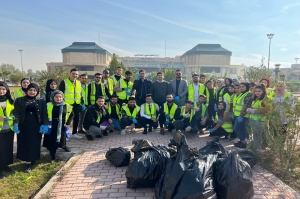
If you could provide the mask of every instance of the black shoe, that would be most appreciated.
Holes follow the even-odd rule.
[[[78,133],[81,134],[86,134],[86,132],[82,129],[83,130],[79,130]]]
[[[71,149],[68,147],[66,146],[62,148],[65,152],[71,152]]]
[[[240,142],[236,143],[233,145],[238,148],[247,148],[246,143]]]
[[[96,135],[95,137],[100,138],[102,138],[102,135],[98,134],[100,135]]]
[[[143,132],[143,134],[147,134],[147,131],[146,128]]]
[[[33,160],[30,165],[32,165],[32,166],[36,164],[35,160],[34,162]]]
[[[25,171],[26,173],[30,173],[31,171],[31,167],[30,166],[32,165],[28,164],[25,164]]]
[[[115,131],[113,130],[109,130],[109,133],[113,133]]]
[[[11,172],[15,171],[14,170],[7,166],[3,171]]]
[[[149,127],[148,132],[152,132],[152,127]]]
[[[87,141],[88,140],[90,141],[94,140],[93,136],[88,134],[86,134]],[[102,137],[101,135],[100,139]],[[96,137],[97,137],[97,136],[96,135]]]
[[[2,171],[0,171],[0,179],[4,179],[5,177]]]
[[[200,135],[204,135],[204,131],[202,130],[200,130],[199,133]]]
[[[101,133],[105,136],[109,136],[108,135],[107,131],[103,131],[103,133]]]

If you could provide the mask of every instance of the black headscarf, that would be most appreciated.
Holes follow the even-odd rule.
[[[249,91],[249,83],[247,82],[243,82],[239,84],[243,84],[246,88],[246,91],[240,93],[242,93],[243,94]]]
[[[224,108],[221,110],[218,109],[217,114],[219,119],[223,119],[224,113],[226,109],[226,103],[223,101],[222,101],[218,103],[217,106],[221,103],[222,103]]]
[[[7,91],[5,95],[1,96],[0,97],[0,102],[5,102],[3,101],[9,100],[10,104],[13,104],[14,102],[14,101],[11,96],[10,90],[8,86],[5,82],[1,81],[0,82],[0,86],[6,87],[5,88]]]
[[[32,89],[30,88],[35,88],[37,92],[36,96],[32,97],[27,95],[29,94],[25,95],[27,96],[27,99],[31,100],[35,100],[39,93],[39,89],[38,85],[34,83],[30,83],[28,86],[27,90]]]
[[[51,95],[54,90],[50,88],[50,84],[53,82],[57,83],[58,82],[54,79],[49,79],[48,81],[47,79],[46,86],[46,102],[50,102],[51,100],[50,99]]]
[[[22,86],[22,82],[25,80],[31,81],[30,80],[29,78],[22,78],[20,84],[21,82],[21,88],[24,93],[27,93],[28,88],[23,88]]]

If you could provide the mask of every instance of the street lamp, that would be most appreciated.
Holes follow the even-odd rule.
[[[268,34],[267,35],[267,36],[269,40],[269,50],[268,63],[268,71],[269,69],[270,55],[271,38],[272,39],[274,35],[273,33],[272,33]]]
[[[296,65],[299,58],[295,58],[296,63]]]
[[[23,50],[21,49],[18,51],[20,52],[21,60],[21,65],[22,71],[22,75],[24,75],[23,65],[22,60],[22,54]]]
[[[277,82],[279,77],[280,67],[281,64],[275,64],[275,71],[274,69],[275,75],[275,81]]]

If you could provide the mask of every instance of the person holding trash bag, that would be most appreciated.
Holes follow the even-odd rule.
[[[149,124],[149,127],[148,132],[152,132],[152,127],[155,133],[158,126],[158,119],[157,121],[159,110],[159,106],[155,103],[153,102],[151,94],[147,94],[146,97],[146,103],[142,104],[140,111],[140,122],[144,129],[143,134],[147,134],[147,124]]]
[[[136,102],[134,97],[130,97],[128,103],[122,107],[122,117],[121,122],[120,120],[122,131],[121,129],[121,134],[125,134],[131,131],[133,133],[135,132],[135,128],[141,128],[140,117],[140,107],[136,105]]]
[[[74,116],[73,112],[72,111],[73,107],[70,105],[64,102],[64,95],[62,91],[57,90],[53,92],[52,93],[50,98],[51,102],[47,103],[48,121],[48,133],[44,135],[43,146],[44,147],[45,147],[49,150],[52,160],[56,160],[57,162],[56,155],[56,151],[59,146],[61,148],[68,152],[72,151],[66,145],[66,129],[70,128],[70,124]]]
[[[47,107],[45,101],[42,99],[37,98],[39,92],[39,88],[37,84],[31,82],[28,87],[27,95],[23,97],[17,98],[14,104],[13,116],[15,117],[14,122],[14,131],[17,135],[17,153],[16,158],[26,162],[25,165],[25,172],[31,172],[31,166],[35,164],[35,161],[40,159],[41,143],[42,134],[46,134],[48,132],[48,128]]]
[[[175,127],[174,128],[175,117],[174,119],[175,113],[176,109],[177,111],[178,106],[174,103],[174,99],[172,94],[168,94],[166,97],[166,102],[160,107],[159,114],[160,114],[159,118],[160,130],[160,134],[164,135],[165,134],[164,125],[168,128],[168,132],[172,132],[172,131]]]
[[[0,81],[0,179],[6,178],[5,177],[2,172],[3,171],[13,171],[7,166],[13,163],[13,147],[14,143],[13,120],[14,118],[12,112],[14,108],[14,100],[12,99],[8,85],[4,82]]]

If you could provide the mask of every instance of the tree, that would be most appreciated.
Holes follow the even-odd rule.
[[[116,55],[114,53],[113,56],[109,66],[107,69],[108,69],[111,75],[115,74],[115,70],[119,67],[121,67],[123,70],[123,75],[124,75],[127,69],[123,64],[124,63],[119,62]]]
[[[10,75],[14,73],[15,69],[16,70],[14,66],[10,64],[2,64],[0,68],[0,75],[5,83],[6,79],[9,79]]]
[[[11,73],[10,78],[11,82],[16,85],[20,85],[21,80],[23,77],[23,76],[22,72],[16,72],[12,74]]]
[[[258,82],[263,78],[270,78],[272,74],[272,71],[268,70],[264,65],[262,65],[258,67],[252,66],[251,66],[245,70],[244,71],[244,76],[247,81],[252,82]]]

